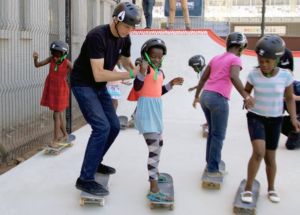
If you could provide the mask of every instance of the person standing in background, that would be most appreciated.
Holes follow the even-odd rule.
[[[153,7],[155,4],[155,0],[142,0],[142,4],[145,17],[146,21],[146,28],[144,29],[151,29],[152,23],[152,15]]]

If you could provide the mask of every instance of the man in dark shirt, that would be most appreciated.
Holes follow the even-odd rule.
[[[89,32],[82,46],[80,54],[75,62],[71,77],[71,86],[73,93],[77,100],[83,115],[92,128],[92,133],[89,139],[84,158],[80,175],[76,183],[76,188],[95,195],[109,195],[108,191],[95,181],[94,174],[98,172],[105,174],[113,174],[117,171],[113,168],[102,164],[103,158],[119,133],[120,126],[111,97],[106,88],[106,82],[134,78],[140,70],[139,66],[134,67],[130,57],[130,53],[131,41],[129,35],[133,28],[140,23],[141,16],[137,8],[131,2],[123,2],[117,5],[113,13],[113,22],[110,24],[96,27]],[[112,72],[116,64],[119,59],[121,59],[122,65],[129,72],[124,72],[120,73]]]

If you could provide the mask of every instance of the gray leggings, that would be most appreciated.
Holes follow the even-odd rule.
[[[163,140],[162,133],[154,132],[156,133],[144,133],[143,135],[148,146],[149,151],[148,166],[149,179],[152,180],[158,180],[158,166],[160,158],[161,151],[163,144]]]

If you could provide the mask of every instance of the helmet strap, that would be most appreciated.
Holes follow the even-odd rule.
[[[120,36],[118,31],[117,26],[118,25],[120,21],[116,22],[118,23],[114,22],[115,24],[115,28],[119,37],[121,38],[121,36]]]
[[[147,53],[145,51],[145,55],[147,60],[150,66],[151,65],[155,70],[154,81],[157,81],[157,78],[158,70],[161,66],[165,56],[163,56],[163,58],[159,66],[158,67],[152,63]]]
[[[198,72],[197,78],[198,76],[198,80],[200,78],[199,75],[200,77],[200,72],[201,72],[199,68],[197,67],[199,66],[196,67]]]
[[[67,56],[67,54],[65,54],[56,65],[55,70],[53,71],[57,71],[58,65],[60,65]]]

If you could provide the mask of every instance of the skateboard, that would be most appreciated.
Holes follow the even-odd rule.
[[[252,212],[253,215],[257,214],[256,213],[257,202],[258,200],[260,189],[260,184],[256,179],[254,182],[252,187],[252,191],[253,195],[252,198],[252,203],[246,203],[242,202],[241,197],[241,193],[244,192],[244,189],[246,185],[246,179],[245,179],[243,180],[242,180],[236,194],[235,199],[233,203],[233,209],[234,213],[245,211]]]
[[[150,208],[153,209],[156,207],[164,208],[165,207],[169,208],[170,210],[174,210],[174,200],[175,202],[174,195],[174,189],[172,176],[166,173],[160,173],[162,174],[167,177],[167,178],[169,182],[163,183],[159,183],[159,187],[164,193],[173,198],[173,201],[167,202],[162,202],[150,200]]]
[[[44,147],[45,151],[45,154],[54,154],[58,155],[60,154],[60,150],[68,146],[68,147],[72,147],[73,145],[72,140],[73,142],[76,138],[76,136],[72,134],[68,134],[69,138],[67,141],[60,143],[59,142],[59,146],[55,148],[50,147],[49,144]]]
[[[121,124],[121,129],[127,130],[126,129],[128,126],[128,117],[124,116],[119,116],[118,119],[119,117],[120,126]]]
[[[201,124],[202,128],[203,134],[202,132],[203,137],[207,137],[209,130],[208,131],[208,126],[207,126],[203,124],[202,126]]]
[[[208,177],[206,174],[206,169],[205,167],[202,177],[202,187],[204,188],[208,187],[221,189],[223,181],[223,176],[217,177]],[[224,161],[221,160],[221,161],[219,165],[219,170],[225,171],[225,165]]]
[[[86,203],[98,204],[103,207],[105,205],[105,201],[104,196],[99,196],[93,195],[83,191],[81,191],[80,201],[80,205],[82,206]],[[109,175],[105,175],[100,173],[96,173],[95,176],[95,181],[103,186],[104,188],[109,189]]]

